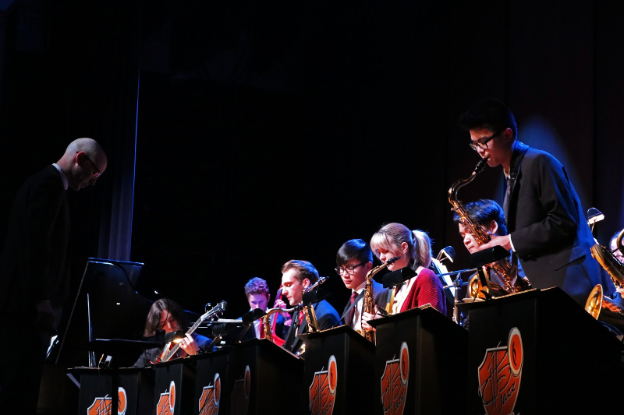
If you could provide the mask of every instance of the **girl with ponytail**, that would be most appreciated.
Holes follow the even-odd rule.
[[[390,271],[394,271],[409,267],[416,272],[415,276],[389,290],[387,309],[391,314],[402,312],[428,304],[446,316],[446,305],[443,287],[437,275],[428,268],[431,263],[432,252],[430,239],[426,233],[419,230],[412,231],[400,223],[389,223],[381,228],[372,238],[370,244],[374,254],[384,263],[392,257],[401,257],[397,261],[387,267]]]

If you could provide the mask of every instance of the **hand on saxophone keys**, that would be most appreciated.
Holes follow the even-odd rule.
[[[368,321],[383,317],[382,316],[379,312],[376,304],[374,309],[375,313],[369,313],[365,311],[362,312],[362,321],[361,325],[363,330],[366,331],[371,331],[375,332],[377,330],[369,324]]]
[[[508,251],[512,250],[510,235],[506,235],[502,236],[495,235],[491,237],[490,241],[479,246],[478,249],[480,251],[487,249],[493,248],[495,246],[500,245]]]

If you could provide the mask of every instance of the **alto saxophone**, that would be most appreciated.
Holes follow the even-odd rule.
[[[374,300],[373,286],[372,282],[375,275],[388,266],[393,263],[397,261],[401,257],[394,257],[376,267],[371,269],[366,275],[365,292],[363,308],[363,312],[374,314],[374,309],[375,305]],[[358,333],[364,336],[368,340],[375,343],[375,335],[374,331],[370,331],[358,330]]]
[[[457,198],[457,194],[460,189],[474,180],[478,174],[482,172],[487,164],[487,159],[481,159],[470,176],[464,179],[460,179],[451,186],[448,191],[448,198],[449,202],[452,206],[451,210],[457,214],[461,223],[466,231],[472,235],[479,246],[480,246],[490,241],[490,235],[485,232],[469,215],[462,204]],[[503,287],[493,283],[487,283],[493,288],[504,292],[508,294],[519,292],[530,288],[529,281],[519,276],[517,277],[514,284],[514,278],[517,274],[517,264],[511,265],[507,259],[504,259],[491,264],[492,269],[500,278],[505,283]],[[472,298],[476,297],[484,288],[476,275],[470,282],[469,286]]]

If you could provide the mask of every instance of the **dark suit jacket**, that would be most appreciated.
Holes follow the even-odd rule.
[[[565,169],[558,160],[548,153],[527,146],[519,142],[514,143],[510,174],[513,181],[507,210],[505,214],[511,239],[527,277],[535,288],[543,289],[557,285],[583,306],[591,290],[596,284],[601,283],[606,293],[613,293],[614,287],[605,271],[591,256],[590,249],[594,242],[577,194],[569,180]]]
[[[68,275],[69,213],[65,191],[59,171],[54,166],[50,165],[27,180],[19,190],[13,206],[4,251],[0,260],[0,284],[2,288],[0,296],[0,309],[10,313],[18,313],[23,321],[31,321],[35,316],[35,304],[42,300],[50,300],[53,304],[60,305],[68,298]]]
[[[383,289],[383,285],[373,280],[372,282],[374,298],[374,303],[378,305],[385,302],[387,294],[387,289]],[[351,311],[352,305],[356,305],[359,300],[364,298],[365,294],[365,290],[362,291],[356,298],[353,304],[351,304],[350,299],[345,306],[344,310],[340,318],[342,324],[350,325],[352,328],[351,322],[346,322],[345,319]]]
[[[340,324],[340,319],[338,314],[334,308],[325,300],[323,300],[313,305],[319,328],[319,330],[325,330],[336,326]],[[302,342],[297,336],[298,335],[307,332],[307,325],[305,319],[301,322],[299,320],[299,313],[295,312],[293,316],[291,326],[285,340],[284,348],[294,353],[298,350]],[[295,326],[297,329],[295,332]]]

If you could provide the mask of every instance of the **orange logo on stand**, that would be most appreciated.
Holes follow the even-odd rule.
[[[203,388],[202,393],[199,400],[199,415],[217,415],[219,411],[219,406],[221,390],[221,381],[218,373],[215,375],[213,384],[207,386]]]
[[[487,415],[513,415],[519,391],[523,365],[523,347],[520,333],[517,328],[512,328],[509,334],[508,345],[500,347],[486,349],[485,357],[478,369],[479,387],[478,393],[482,400]]]
[[[176,389],[175,382],[171,380],[169,391],[165,391],[164,393],[161,393],[160,398],[157,405],[157,415],[173,415],[176,398]]]
[[[334,407],[336,395],[337,377],[337,365],[335,357],[333,355],[329,358],[328,365],[328,369],[324,371],[315,372],[312,383],[309,388],[309,408],[312,415],[332,415]]]
[[[93,403],[87,410],[87,415],[111,415],[112,399],[107,395],[104,397],[95,398]],[[118,415],[125,415],[127,407],[127,397],[125,389],[119,386],[118,391]]]
[[[234,386],[231,397],[232,401],[231,406],[231,415],[247,415],[250,395],[251,380],[250,379],[250,367],[246,365],[244,377],[235,381]]]
[[[406,343],[403,341],[400,351],[400,358],[387,361],[381,380],[381,399],[384,415],[402,415],[404,411],[407,395],[409,372],[410,365],[409,356],[409,351]]]

